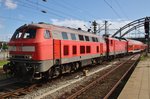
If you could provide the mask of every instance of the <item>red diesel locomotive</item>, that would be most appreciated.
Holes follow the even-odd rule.
[[[51,24],[40,23],[38,24],[34,24],[24,25],[17,29],[13,35],[9,43],[9,52],[10,56],[9,59],[9,63],[3,66],[4,70],[5,71],[10,73],[16,77],[18,77],[22,79],[29,79],[31,80],[36,79],[40,79],[44,78],[48,79],[54,77],[55,77],[63,73],[70,72],[74,71],[80,67],[85,66],[89,64],[95,63],[99,63],[104,60],[109,59],[116,56],[123,55],[130,53],[140,52],[144,50],[146,46],[142,43],[138,41],[122,39],[113,38],[100,36],[84,31],[70,28],[67,27],[51,25]]]

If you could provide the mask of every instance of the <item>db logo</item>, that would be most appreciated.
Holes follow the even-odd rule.
[[[17,46],[16,49],[16,51],[22,51],[22,47],[21,46]]]

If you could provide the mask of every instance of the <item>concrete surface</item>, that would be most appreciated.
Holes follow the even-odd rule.
[[[148,58],[147,58],[143,60],[140,61],[136,67],[128,81],[120,94],[118,98],[119,99],[150,99],[150,57]]]

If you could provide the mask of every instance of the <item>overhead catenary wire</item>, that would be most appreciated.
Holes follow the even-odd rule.
[[[56,6],[60,7],[67,10],[67,11],[71,11],[69,10],[73,8],[74,7],[69,7],[69,5],[65,4],[62,2],[58,2],[55,0],[54,0],[50,3],[48,4],[52,4],[52,3]],[[77,9],[74,9],[74,11],[77,11]],[[81,15],[80,17],[82,17]]]
[[[120,9],[121,11],[128,20],[129,20],[129,18],[127,14],[125,13],[124,9],[123,9],[118,1],[119,0],[115,0],[116,2],[116,3]]]
[[[28,21],[29,23],[30,20],[21,19],[13,17],[3,16],[0,15],[1,18],[7,19],[15,21],[27,22]]]
[[[43,11],[44,11],[48,14],[54,16],[61,18],[67,18],[67,16],[57,13],[52,10],[53,11],[46,10],[40,7],[36,7],[38,6],[35,4],[24,2],[19,0],[18,2],[22,3],[24,5],[20,5],[27,8],[28,8],[31,7],[29,8],[33,8],[29,10],[34,10],[42,12]],[[26,7],[25,5],[26,3]],[[28,6],[28,7],[27,7],[27,6]]]
[[[71,18],[71,16],[67,15],[64,13],[62,12],[61,14],[61,10],[59,14],[59,10],[57,11],[56,9],[52,8],[51,8],[38,2],[37,1],[37,0],[36,1],[28,0],[18,0],[18,5],[21,1],[22,5],[18,7],[32,8],[29,10],[34,10],[40,13],[40,11],[46,13],[45,15],[51,15],[56,16],[60,18],[68,18],[66,17]],[[63,3],[61,2],[58,3],[62,4],[60,3],[64,4],[64,1]],[[109,4],[106,0],[103,1],[105,1]],[[46,8],[46,10],[42,9],[45,8]],[[113,8],[111,5],[110,6]],[[74,8],[73,6],[72,8]],[[48,9],[50,8],[50,10]],[[69,6],[68,7],[69,9]]]
[[[82,13],[80,12],[85,13],[84,17],[85,16],[91,17],[95,19],[97,18],[92,14],[91,13],[91,12],[87,10],[82,8],[82,9],[74,5],[69,3],[64,0],[62,1],[64,2],[58,2],[55,0],[53,0],[53,4],[55,2],[56,3],[60,6],[61,6],[68,10],[73,9],[73,10],[79,12],[77,13]]]
[[[25,1],[27,1],[32,4],[33,4],[37,5],[37,6],[46,8],[48,13],[49,11],[51,13],[52,12],[60,16],[66,16],[67,19],[67,17],[70,18],[74,18],[80,20],[82,20],[80,17],[74,16],[70,14],[57,10],[49,7],[41,4],[39,2],[38,5],[36,4],[36,2],[28,0]]]
[[[112,6],[113,5],[111,5],[105,0],[104,1],[112,10],[116,15],[116,17],[117,15],[120,19],[121,17],[117,12]]]
[[[39,12],[44,12],[52,16],[55,16],[61,18],[68,18],[66,16],[62,15],[59,14],[53,11],[49,12],[49,11],[44,9],[40,7],[37,7],[37,5],[25,2],[19,0],[18,2],[23,4],[20,6],[23,7],[30,9],[28,8],[32,8],[29,10],[33,10]],[[20,5],[20,4],[19,3],[19,5]]]
[[[20,1],[19,3],[18,1],[18,6],[19,4],[22,8],[26,8],[23,10],[26,10],[27,13],[28,11],[33,12],[34,10],[34,14],[37,13],[35,14],[40,15],[42,11],[45,11],[39,8],[37,8],[33,5],[28,4],[24,2]],[[51,14],[49,15],[53,16],[61,18],[65,18],[65,17],[57,15],[58,14],[53,13],[52,15]],[[28,9],[30,10],[27,10]],[[48,12],[48,14],[49,14],[49,13]],[[47,14],[47,16],[48,16],[48,15]],[[29,16],[28,15],[28,17],[29,17]]]
[[[26,3],[25,2],[22,2],[22,1],[18,2],[19,5],[22,7],[30,9],[30,10],[27,11],[31,11],[32,10],[32,11],[36,11],[34,13],[37,13],[37,14],[42,13],[40,12],[42,10],[35,8],[35,6],[32,5],[32,6],[29,4],[26,5]],[[12,21],[19,21],[19,22],[31,22],[31,20],[27,20],[27,19],[21,19],[16,17],[11,17],[11,16],[2,16],[2,15],[0,15],[0,18],[3,18],[4,19],[12,20]],[[62,18],[62,16],[59,16],[57,15],[57,17],[61,17]],[[27,9],[24,9],[27,10]],[[38,12],[39,12],[39,13]],[[28,16],[29,17],[29,16]]]

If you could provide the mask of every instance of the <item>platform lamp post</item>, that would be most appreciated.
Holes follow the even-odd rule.
[[[150,44],[149,46],[150,43],[149,38],[149,21],[150,21],[148,17],[145,18],[144,26],[145,32],[145,36],[146,42],[148,46],[147,48],[146,54],[146,56],[149,51]]]

